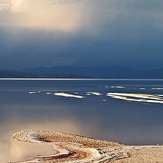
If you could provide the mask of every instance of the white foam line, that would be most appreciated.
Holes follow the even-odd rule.
[[[49,95],[53,94],[48,92],[45,94]]]
[[[163,104],[163,101],[155,100],[150,100],[140,99],[136,99],[130,98],[119,96],[111,96],[114,98],[128,101],[142,102],[153,103],[158,103]]]
[[[142,94],[125,93],[124,93],[107,93],[107,96],[111,96],[110,97],[122,100],[130,101],[141,102],[152,103],[156,103],[163,104],[163,98],[162,98],[158,95]]]
[[[59,96],[65,97],[78,98],[80,99],[85,98],[84,96],[76,95],[71,94],[67,93],[60,92],[62,93],[54,93],[54,95]]]
[[[151,88],[154,90],[163,90],[163,88]]]
[[[35,92],[29,92],[30,95],[33,94],[37,93]]]
[[[110,88],[123,89],[126,87],[120,86],[110,86]]]
[[[92,95],[101,96],[103,94],[99,92],[87,92],[87,95],[91,95],[92,93]]]
[[[138,89],[145,90],[145,88],[144,88],[140,88]]]
[[[162,100],[163,100],[162,98],[157,95],[147,94],[143,94],[129,93],[109,93],[106,95],[111,96],[115,96],[116,95],[121,96],[125,97],[123,96],[128,97],[140,98],[147,99]]]

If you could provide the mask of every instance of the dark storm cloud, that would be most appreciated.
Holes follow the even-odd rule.
[[[163,48],[162,46],[163,22],[163,1],[159,0],[155,1],[151,0],[82,0],[51,0],[47,1],[41,0],[14,0],[10,1],[0,0],[0,68],[6,68],[33,67],[42,65],[46,66],[59,65],[78,65],[82,66],[95,65],[103,66],[114,65],[137,67],[161,67],[163,58],[162,52]]]
[[[0,32],[0,36],[4,37],[3,38],[0,43],[1,53],[0,58],[0,62],[1,68],[6,67],[4,68],[10,67],[8,68],[17,67],[15,68],[24,67],[33,67],[43,65],[49,66],[56,65],[68,65],[75,61],[74,60],[71,56],[67,55],[66,51],[68,48],[69,43],[69,39],[65,36],[61,34],[57,33],[52,35],[45,33],[44,35],[42,32],[30,31],[29,30],[25,31],[23,30],[20,35],[21,28],[18,31],[13,34],[9,33],[4,34],[4,32]]]

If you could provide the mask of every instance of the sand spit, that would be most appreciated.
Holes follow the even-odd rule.
[[[54,93],[54,95],[59,96],[66,97],[75,98],[82,99],[86,97],[83,96],[70,94],[68,93],[59,92],[61,93]]]
[[[99,92],[87,92],[87,95],[91,95],[100,96],[103,94]]]
[[[163,88],[151,88],[154,90],[163,90]]]
[[[116,146],[123,145],[115,142],[111,142],[95,139],[82,136],[70,134],[56,132],[41,130],[22,130],[22,131],[14,133],[13,136],[13,138],[21,141],[37,143],[42,143],[49,142],[47,143],[56,142],[64,142],[75,143],[73,142],[84,145],[91,148],[105,147],[110,146]]]
[[[29,92],[30,95],[35,94],[37,93],[35,92]]]
[[[55,132],[40,130],[23,130],[13,134],[13,138],[20,141],[24,141],[34,143],[46,143],[50,145],[54,150],[54,154],[44,155],[38,155],[24,161],[16,162],[12,163],[107,163],[111,162],[122,163],[142,163],[151,162],[153,163],[152,158],[156,162],[163,162],[163,155],[161,154],[163,151],[163,146],[129,146],[120,144],[115,142],[111,142],[94,139],[70,134],[66,134]]]
[[[126,87],[120,86],[110,86],[110,88],[123,89]]]
[[[117,99],[121,100],[132,101],[137,102],[152,103],[163,104],[163,98],[159,95],[146,94],[130,93],[107,93],[107,96]]]

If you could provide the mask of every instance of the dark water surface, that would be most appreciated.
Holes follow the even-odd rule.
[[[23,129],[41,129],[50,130],[67,133],[77,134],[90,137],[129,144],[139,145],[140,144],[163,144],[163,106],[162,102],[163,88],[163,80],[35,80],[0,80],[0,162],[5,161],[6,157],[17,159],[30,155],[27,153],[22,155],[23,145],[17,147],[16,142],[13,146],[13,142],[10,138],[13,132]],[[161,99],[149,102],[150,99],[143,98],[148,101],[144,101],[133,101],[114,98],[106,95],[109,93],[141,94],[146,97],[146,94],[155,95]],[[70,94],[75,96],[73,97],[55,96],[54,93]],[[76,96],[80,96],[83,98],[76,98]],[[131,97],[137,100],[137,97]],[[27,150],[29,148],[25,147],[23,148]],[[14,145],[14,150],[12,149]]]

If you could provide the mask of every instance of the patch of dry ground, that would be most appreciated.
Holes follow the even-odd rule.
[[[111,162],[118,163],[163,163],[163,146],[130,146],[121,144],[114,142],[104,141],[85,137],[77,135],[59,133],[50,131],[38,130],[23,130],[13,134],[13,138],[22,141],[37,143],[46,143],[50,145],[54,150],[54,154],[42,156],[35,156],[31,159],[19,162],[20,163],[57,163],[107,163]]]
[[[163,146],[142,146],[138,147],[134,147],[136,148],[130,152],[130,157],[126,158],[122,160],[117,160],[113,162],[116,163],[163,163]]]

